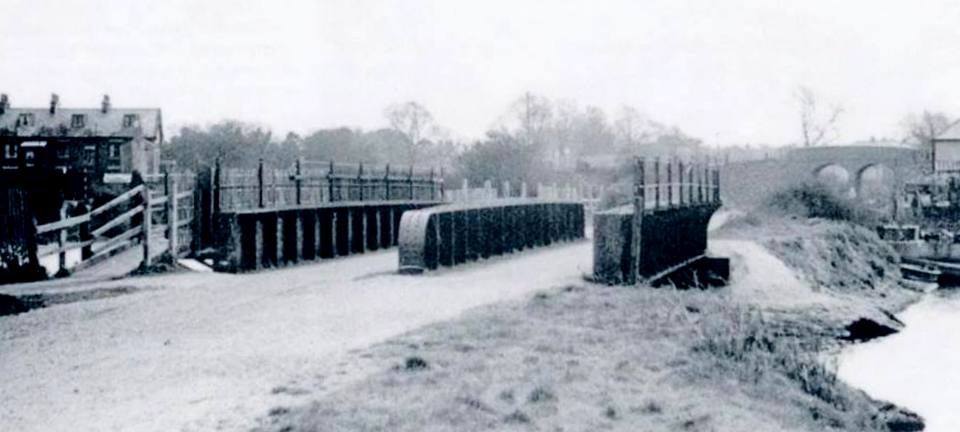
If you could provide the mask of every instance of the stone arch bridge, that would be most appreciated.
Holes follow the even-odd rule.
[[[922,175],[926,166],[922,152],[915,149],[902,147],[860,145],[856,146],[833,146],[796,149],[777,159],[728,163],[721,168],[721,182],[724,201],[735,205],[748,206],[757,204],[773,193],[807,182],[816,181],[828,172],[843,177],[852,195],[863,198],[862,190],[865,174],[875,168],[892,174],[890,193],[902,186],[904,182]],[[875,198],[889,202],[893,195]]]

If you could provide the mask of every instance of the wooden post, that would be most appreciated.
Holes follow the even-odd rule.
[[[302,194],[301,190],[302,186],[302,181],[301,177],[302,173],[301,168],[301,158],[296,158],[295,173],[296,203],[298,207],[302,204]]]
[[[435,168],[431,167],[429,175],[429,185],[430,189],[431,201],[435,200],[436,199],[435,192],[436,192],[434,187],[435,183],[435,174],[434,169]]]
[[[258,162],[258,169],[257,173],[258,183],[258,207],[263,209],[265,205],[264,196],[264,168],[263,159],[261,158]]]
[[[461,200],[464,202],[469,202],[469,182],[467,178],[464,178],[462,182],[462,191]]]
[[[694,203],[694,192],[695,186],[694,177],[696,169],[695,163],[691,163],[689,168],[688,183],[688,192],[689,194],[688,199],[688,203]]]
[[[667,158],[667,201],[667,207],[673,207],[674,204],[673,199],[673,185],[674,187],[672,171],[673,163],[673,158]]]
[[[720,201],[720,175],[719,166],[715,166],[713,171],[714,177],[714,202],[717,203]]]
[[[332,202],[335,201],[334,192],[335,187],[334,184],[334,162],[331,160],[329,163],[328,174],[327,172],[328,192],[328,202]]]
[[[707,187],[708,178],[708,172],[709,168],[706,166],[705,162],[702,170],[701,170],[700,193],[700,198],[701,202],[706,202],[708,199],[706,187]]]
[[[390,166],[388,162],[385,166],[385,171],[384,182],[385,194],[384,201],[390,201],[391,199],[390,172]]]
[[[363,164],[361,161],[358,166],[358,171],[356,183],[359,190],[358,195],[359,201],[364,201],[364,187],[363,168]]]
[[[678,161],[678,181],[679,185],[678,192],[679,198],[678,196],[679,205],[682,206],[684,205],[684,165],[682,159]]]
[[[407,184],[408,182],[409,193],[408,198],[411,200],[415,199],[414,198],[413,175],[413,166],[411,165],[409,166]]]
[[[441,201],[445,201],[445,187],[444,185],[445,181],[444,168],[442,167],[440,168],[439,185],[439,191],[440,199]]]
[[[701,182],[703,185],[703,199],[706,203],[710,201],[710,165],[708,161],[703,162],[703,179]]]
[[[527,198],[528,194],[527,189],[527,184],[524,180],[521,184],[521,198]]]
[[[655,196],[655,203],[654,208],[656,209],[660,207],[660,190],[661,186],[660,181],[660,159],[661,158],[657,157],[654,162],[654,170]]]
[[[503,189],[502,197],[505,198],[510,198],[511,196],[511,192],[510,183],[508,180],[504,180],[502,184],[502,191]]]
[[[67,275],[67,253],[66,249],[67,237],[67,228],[61,228],[58,233],[58,246],[59,250],[58,265],[58,275]],[[67,206],[65,202],[61,204],[60,213],[60,220],[63,220],[67,218]]]
[[[221,158],[217,157],[215,161],[215,165],[213,179],[213,184],[211,222],[211,227],[213,222],[213,216],[219,214],[221,209],[221,175],[222,169],[221,162]]]
[[[175,261],[179,255],[179,240],[178,236],[179,230],[178,226],[179,222],[179,210],[178,199],[176,198],[177,192],[177,181],[175,176],[171,177],[167,175],[169,187],[167,206],[167,217],[168,229],[169,249],[172,257]]]
[[[151,266],[152,262],[150,247],[152,223],[151,217],[152,215],[150,203],[150,191],[146,184],[142,184],[142,201],[144,208],[142,215],[142,237],[143,259],[142,264],[144,268]]]

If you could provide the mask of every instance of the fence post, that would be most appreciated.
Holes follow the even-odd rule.
[[[695,185],[694,176],[696,169],[695,161],[690,163],[688,178],[688,203],[694,203],[694,191]]]
[[[258,185],[258,207],[263,209],[265,205],[264,198],[264,168],[263,159],[261,158],[258,162],[258,169],[257,173]]]
[[[527,184],[524,180],[521,184],[521,198],[527,198],[528,193],[527,190]]]
[[[67,275],[66,249],[67,237],[67,232],[66,228],[61,228],[58,233],[58,246],[59,250],[58,263],[58,275]],[[67,218],[67,205],[65,201],[61,206],[60,211],[60,220],[63,220]]]
[[[718,203],[720,200],[720,176],[719,165],[715,166],[713,171],[714,177],[714,202]]]
[[[409,194],[408,198],[412,201],[414,198],[413,174],[413,167],[411,164],[409,167],[408,173],[408,177],[407,181],[409,190]]]
[[[390,172],[390,165],[388,162],[385,166],[385,175],[384,179],[385,189],[385,201],[391,201]]]
[[[215,161],[213,180],[212,206],[211,219],[211,227],[212,225],[212,217],[220,212],[221,208],[221,173],[222,169],[221,162],[221,158],[217,157]]]
[[[176,176],[170,177],[168,174],[169,186],[167,214],[169,249],[174,260],[178,259],[179,251],[179,240],[178,236],[179,230],[179,221],[177,191],[177,181]]]
[[[358,166],[357,181],[359,202],[364,200],[364,189],[363,168],[363,164],[361,161]]]
[[[142,237],[143,259],[142,264],[144,268],[151,266],[152,262],[151,255],[150,240],[152,225],[152,214],[150,200],[150,191],[146,184],[142,184],[141,187],[143,188],[141,192],[143,205],[144,207],[142,221]]]
[[[678,159],[678,179],[679,185],[678,192],[679,198],[678,196],[679,205],[682,206],[684,205],[684,165],[682,159]]]
[[[703,164],[703,176],[700,180],[700,189],[703,194],[701,200],[705,202],[710,201],[710,190],[708,187],[710,183],[710,169],[709,162],[705,161]]]
[[[668,203],[667,207],[673,207],[674,203],[673,202],[673,177],[672,173],[673,163],[673,158],[667,158],[667,195]]]
[[[641,157],[636,159],[635,184],[635,195],[637,199],[635,202],[635,213],[644,211],[646,207],[646,178],[645,171],[646,159]]]
[[[334,194],[335,189],[334,180],[334,162],[332,159],[329,163],[328,174],[327,172],[328,190],[328,201],[331,202],[335,201]]]
[[[462,182],[462,193],[461,198],[462,202],[468,202],[470,201],[469,196],[469,182],[467,178],[464,178]]]
[[[657,157],[654,162],[654,171],[655,195],[655,204],[654,208],[656,209],[660,207],[660,190],[661,186],[660,177],[660,157]]]
[[[79,238],[81,242],[85,242],[92,240],[91,227],[92,221],[88,221],[81,224],[79,228]],[[92,249],[92,244],[87,244],[81,248],[81,260],[85,260],[91,258],[93,254]],[[81,204],[82,213],[87,213],[92,211],[92,207],[86,203]]]
[[[445,201],[445,180],[444,169],[442,166],[440,169],[439,187],[440,195],[440,199],[441,201]]]
[[[302,173],[301,168],[301,158],[298,157],[296,160],[295,171],[296,204],[299,207],[302,203],[301,189],[302,185],[302,179],[301,177]]]
[[[502,191],[503,189],[502,197],[505,198],[510,198],[511,194],[510,182],[508,180],[504,180],[502,184]]]
[[[435,177],[434,169],[435,168],[431,167],[430,174],[430,185],[431,197],[431,201],[436,199],[435,192],[435,182],[434,175]]]

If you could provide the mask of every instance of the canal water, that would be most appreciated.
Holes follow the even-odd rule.
[[[946,291],[929,295],[897,316],[907,327],[897,334],[849,347],[842,352],[839,359],[839,377],[848,383],[865,391],[874,398],[888,401],[916,412],[924,418],[927,432],[950,432],[960,430],[960,292]]]

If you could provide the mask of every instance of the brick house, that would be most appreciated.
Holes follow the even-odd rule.
[[[109,97],[105,95],[99,108],[60,108],[58,95],[53,94],[48,108],[12,108],[8,96],[4,93],[0,98],[0,169],[5,173],[40,174],[70,174],[83,177],[90,186],[129,178],[129,173],[153,174],[159,171],[160,147],[163,141],[161,109],[112,108]]]

